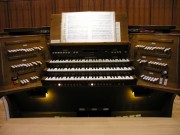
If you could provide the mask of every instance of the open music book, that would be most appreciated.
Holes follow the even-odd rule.
[[[116,33],[116,28],[117,28],[119,32],[120,26],[120,22],[116,23],[115,20],[115,12],[70,12],[66,13],[62,13],[61,32],[61,42],[116,42],[117,40],[120,41],[120,32]],[[116,34],[118,34],[118,38],[117,39]]]

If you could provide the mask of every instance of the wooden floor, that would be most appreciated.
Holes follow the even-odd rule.
[[[180,135],[180,116],[179,112],[180,108],[180,97],[176,97],[174,104],[173,111],[173,117],[171,118],[135,118],[110,117],[108,118],[92,118],[88,117],[84,118],[16,118],[18,119],[11,118],[6,120],[5,112],[1,100],[0,103],[0,135]]]
[[[0,126],[1,124],[2,123],[6,121],[6,115],[4,106],[2,98],[0,98]]]
[[[26,118],[10,119],[0,127],[0,135],[180,135],[180,119],[170,118],[117,118],[109,118],[93,118],[88,117],[90,118],[85,117],[87,118]]]
[[[180,118],[180,96],[176,96],[174,101],[173,106],[172,117],[175,118]]]

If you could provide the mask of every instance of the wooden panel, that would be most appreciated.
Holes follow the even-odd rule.
[[[115,2],[116,7],[115,11],[118,12],[126,12],[127,14],[127,0],[117,0],[115,1],[116,3]]]
[[[120,5],[117,5],[119,1],[113,0],[104,0],[103,6],[103,10],[106,11],[116,11],[116,8],[118,7],[115,7]]]
[[[0,2],[0,31],[3,31],[4,28],[9,27],[8,25],[8,21],[7,10],[7,2]]]
[[[136,70],[136,75],[138,79],[137,86],[140,86],[157,90],[165,91],[178,94],[180,93],[180,88],[179,81],[180,83],[179,72],[179,58],[180,60],[179,51],[179,41],[180,37],[179,35],[171,34],[162,34],[156,33],[158,34],[135,34],[131,35],[131,40],[132,46],[131,50],[133,50],[134,56],[134,63],[133,63]],[[170,48],[171,50],[170,52],[158,51],[158,52],[154,50],[146,50],[146,48],[154,48],[155,46],[167,48]],[[153,67],[151,63],[151,62],[155,62],[164,63],[168,65],[168,67],[159,68],[159,72],[157,69],[157,65]],[[142,64],[142,59],[143,57],[143,61],[147,61],[147,64]],[[162,74],[163,71],[168,71],[168,73],[166,74]],[[153,78],[153,81],[148,79],[147,81],[146,77],[149,78]],[[142,49],[137,45],[143,45]],[[155,82],[154,79],[158,79]],[[160,57],[160,62],[159,60]],[[165,79],[168,78],[167,80]]]
[[[180,1],[178,0],[174,0],[173,9],[173,25],[176,25],[176,28],[179,29],[180,29],[180,16],[179,18],[180,14],[179,16],[180,12]]]
[[[80,11],[80,7],[78,6],[82,5],[79,3],[83,0],[79,1],[81,0],[55,0],[55,4],[54,2],[55,6],[55,13],[58,14],[59,14],[63,12],[73,12]]]
[[[151,7],[151,25],[171,25],[172,23],[172,5],[173,1],[171,0],[152,0]]]
[[[51,13],[52,15],[55,11],[54,12],[55,5],[52,0],[33,0],[32,3],[32,17],[33,27],[45,26],[49,26],[50,24],[50,19]]]
[[[104,6],[103,8],[103,2],[104,4],[103,0],[89,0],[88,5],[88,10],[91,11],[103,11]]]
[[[80,6],[79,8],[80,4],[80,0],[69,0],[70,6],[69,4],[70,8],[70,12],[75,12],[80,11]]]
[[[109,5],[110,9],[108,10],[112,11],[115,11],[116,7],[116,0],[110,0]]]
[[[2,77],[0,84],[0,95],[10,92],[22,90],[29,89],[37,87],[42,86],[39,78],[41,78],[41,72],[45,66],[45,61],[47,60],[48,56],[48,52],[46,44],[46,37],[42,35],[38,36],[34,36],[33,35],[29,36],[9,36],[3,37],[0,39],[1,51],[1,64],[2,74],[0,74],[0,77]],[[39,61],[40,63],[39,67],[38,67],[34,65],[29,66],[29,68],[25,67],[19,68],[20,69],[16,68],[13,72],[12,66],[15,65],[19,65],[33,63]],[[28,52],[22,52],[22,51],[17,54],[13,53],[8,53],[8,51],[13,50],[23,50],[21,49],[28,50],[30,49],[38,47],[41,48],[39,52],[35,50],[27,53]],[[39,77],[35,80],[30,78],[35,76]],[[27,83],[21,82],[25,80],[23,79],[27,79]]]
[[[128,3],[128,23],[129,25],[133,25],[134,23],[134,15],[133,11],[134,1],[133,0],[129,0]]]
[[[8,3],[8,8],[9,24],[11,28],[18,27],[32,27],[31,11],[30,4],[31,6],[30,1],[11,1],[9,2]]]
[[[88,3],[88,10],[91,11],[109,11],[122,12],[126,12],[127,8],[127,1],[125,0],[89,0]]]
[[[50,28],[51,26],[50,33],[51,33],[50,36],[50,40],[60,40],[61,35],[60,30],[61,32],[61,26],[60,28],[61,24],[60,26],[61,18],[61,14],[53,14],[51,17],[51,24]],[[58,24],[60,25],[55,25]]]
[[[13,28],[16,27],[35,27],[39,26],[50,25],[50,18],[51,14],[58,14],[63,12],[82,11],[108,11],[123,12],[127,12],[128,18],[128,24],[131,25],[176,25],[179,30],[180,26],[180,20],[179,16],[180,0],[31,0],[33,1],[25,0],[11,0],[6,2],[0,2],[0,13],[1,17],[0,26],[0,31],[7,27]]]
[[[103,7],[104,7],[104,11],[110,11],[110,1],[112,0],[104,0]]]
[[[55,14],[59,14],[63,12],[64,10],[64,0],[55,0]]]
[[[88,1],[86,0],[78,0],[80,1],[79,4],[80,11],[87,11],[88,9]]]
[[[128,24],[131,25],[149,25],[150,23],[150,0],[129,0],[128,3],[128,20],[129,20]]]
[[[127,18],[127,14],[125,13],[117,13],[116,16],[116,20],[115,18],[116,22],[121,22],[120,24],[121,26],[120,25],[121,29],[121,42],[128,42],[129,41],[128,36],[128,29]]]
[[[104,0],[104,4],[103,2],[104,7],[104,11],[113,11],[117,12],[124,11],[122,9],[123,5],[125,9],[126,7],[126,1],[122,0]]]

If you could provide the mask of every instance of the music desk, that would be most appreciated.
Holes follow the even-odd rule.
[[[82,118],[74,118],[70,117],[72,118],[16,118],[18,119],[12,118],[0,124],[0,135],[180,135],[180,118],[125,118],[116,117],[106,118],[94,118],[90,117]]]

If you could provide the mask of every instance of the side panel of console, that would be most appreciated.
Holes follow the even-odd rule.
[[[136,74],[138,78],[138,82],[137,85],[150,88],[161,90],[163,90],[175,93],[180,93],[180,67],[180,55],[179,57],[180,49],[180,45],[179,38],[180,40],[180,35],[170,34],[131,34],[131,44],[132,42],[131,51],[131,58],[134,59],[134,65],[136,70]]]
[[[43,35],[32,35],[30,36],[9,36],[0,38],[1,54],[0,52],[1,58],[1,75],[0,84],[1,84],[0,88],[1,92],[4,91],[22,90],[30,88],[37,87],[41,86],[41,82],[40,82],[42,74],[42,71],[45,67],[45,61],[48,57],[48,51],[46,43],[46,37]]]

